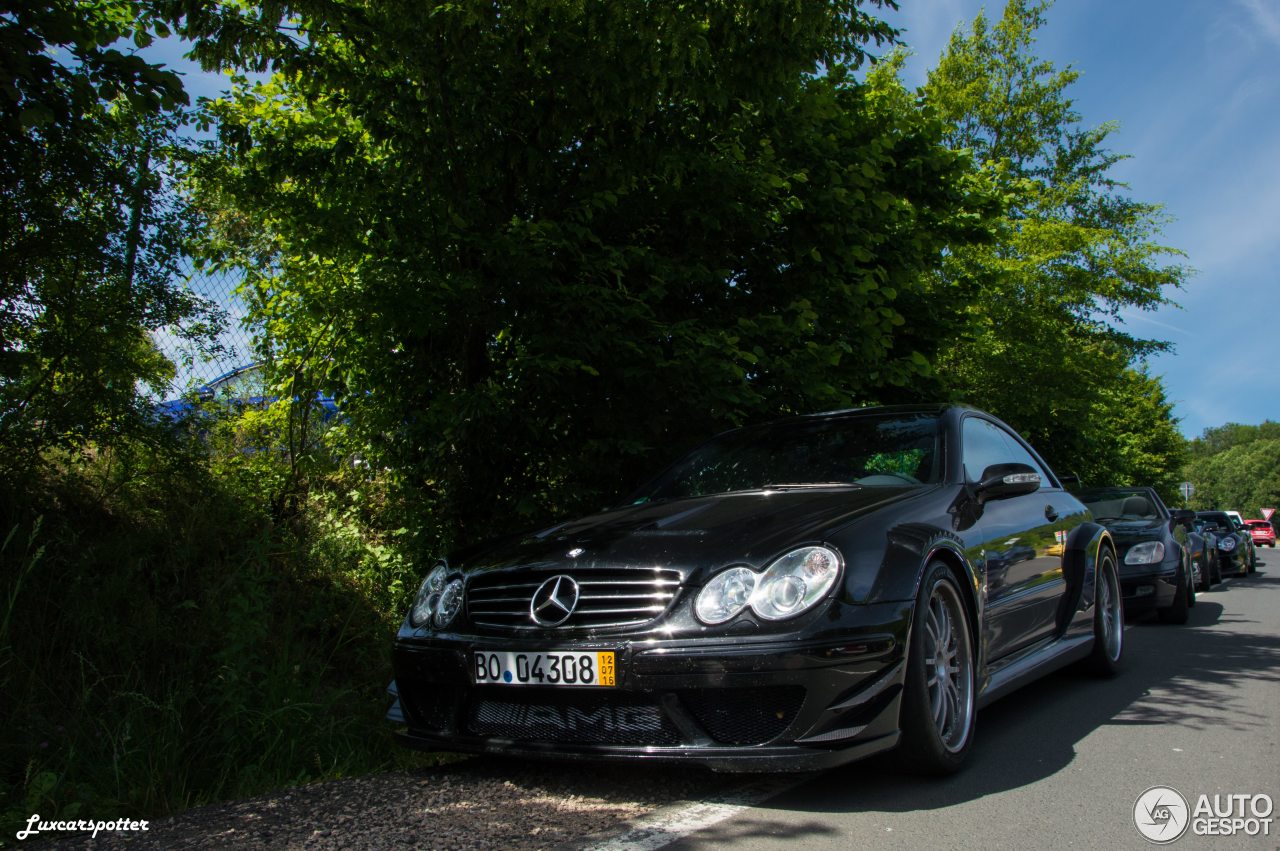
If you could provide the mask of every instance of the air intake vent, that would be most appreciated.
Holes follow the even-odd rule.
[[[525,568],[478,575],[470,579],[467,589],[467,611],[471,622],[477,626],[521,630],[562,630],[644,625],[661,615],[675,598],[681,579],[679,571],[669,569],[630,567],[579,568],[568,569],[557,568]],[[541,626],[532,619],[531,606],[534,595],[545,581],[556,576],[568,576],[576,582],[578,591],[577,602],[568,618],[554,627]]]

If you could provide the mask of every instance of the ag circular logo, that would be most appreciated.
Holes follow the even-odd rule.
[[[1154,786],[1143,792],[1135,802],[1133,816],[1136,827],[1146,840],[1159,844],[1167,844],[1179,839],[1186,831],[1190,821],[1190,810],[1186,799],[1175,789],[1165,786]]]

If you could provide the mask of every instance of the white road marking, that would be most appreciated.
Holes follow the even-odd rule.
[[[655,851],[683,837],[726,820],[812,778],[814,773],[800,773],[780,778],[762,779],[734,787],[725,793],[703,801],[675,804],[655,811],[637,820],[624,832],[594,845],[585,846],[585,851]]]

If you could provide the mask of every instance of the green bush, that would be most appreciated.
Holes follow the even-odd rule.
[[[153,818],[209,801],[386,767],[398,758],[383,721],[391,637],[415,584],[416,571],[402,553],[405,534],[376,535],[389,510],[385,482],[348,466],[312,472],[311,486],[288,515],[273,514],[271,495],[288,460],[241,445],[237,451],[191,449],[156,453],[134,444],[79,456],[58,456],[21,482],[5,482],[0,504],[0,744],[0,836],[8,837],[34,812],[48,817]],[[241,428],[232,420],[215,426],[215,434]]]

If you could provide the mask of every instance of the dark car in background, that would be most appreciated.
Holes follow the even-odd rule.
[[[1204,581],[1198,586],[1199,590],[1208,590],[1212,586],[1222,582],[1222,563],[1218,543],[1219,537],[1207,523],[1193,512],[1188,512],[1191,525],[1191,533],[1188,537],[1193,563],[1200,563]],[[1194,541],[1199,541],[1199,547],[1194,546]]]
[[[1123,650],[1123,611],[1112,539],[1015,431],[989,415],[965,407],[870,408],[810,415],[727,432],[696,449],[620,505],[587,517],[458,551],[431,568],[394,642],[391,719],[403,744],[429,749],[577,759],[687,761],[720,770],[787,771],[830,767],[898,746],[901,763],[930,774],[955,771],[970,750],[978,707],[1057,667],[1079,660],[1103,674],[1114,672]]]
[[[1162,621],[1178,624],[1185,623],[1196,600],[1196,583],[1191,559],[1186,545],[1190,516],[1175,519],[1152,487],[1111,487],[1079,490],[1076,495],[1089,507],[1094,519],[1112,533],[1118,552],[1120,581],[1127,614],[1154,610]]]
[[[1275,547],[1276,535],[1274,530],[1270,521],[1259,519],[1251,519],[1245,521],[1247,527],[1252,537],[1255,547],[1265,545],[1269,547]]]
[[[1196,514],[1209,530],[1218,536],[1218,549],[1223,572],[1245,575],[1256,571],[1256,552],[1252,537],[1235,519],[1223,511],[1201,511]]]

